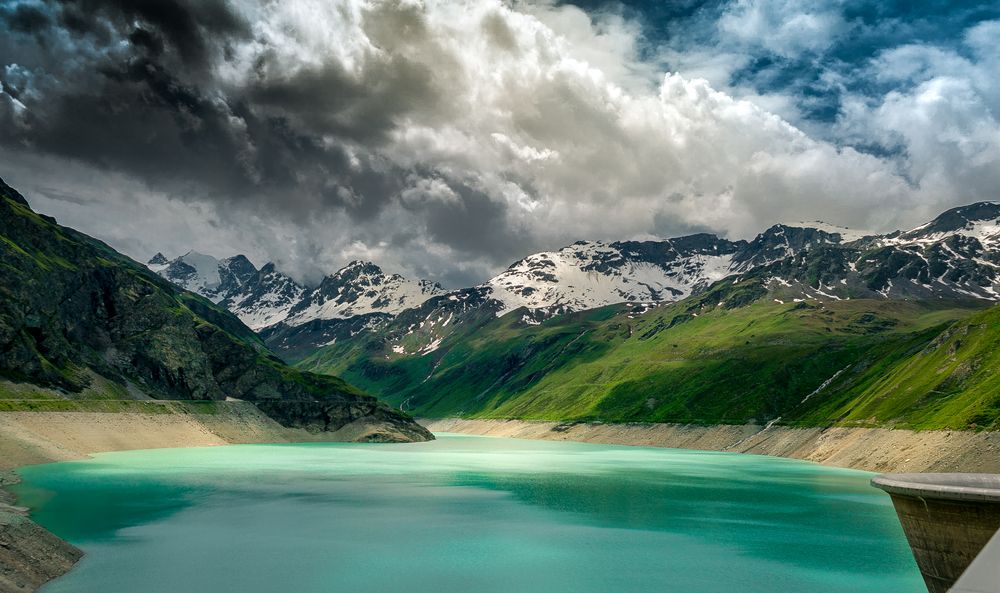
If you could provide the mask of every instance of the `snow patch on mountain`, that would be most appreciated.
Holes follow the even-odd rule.
[[[635,245],[660,244],[656,242],[622,244],[582,241],[557,251],[537,253],[520,260],[481,286],[490,290],[490,296],[503,304],[496,315],[501,316],[522,306],[529,309],[554,308],[564,311],[578,311],[623,302],[657,302],[680,300],[696,289],[732,274],[733,253],[701,253],[685,253],[668,249],[669,256],[659,263],[630,248]]]
[[[951,236],[956,235],[977,239],[986,249],[995,249],[1000,248],[1000,219],[996,220],[984,220],[970,221],[961,228],[951,231],[942,231],[926,233],[919,233],[920,227],[901,236],[885,240],[886,245],[897,245],[916,244],[927,245],[939,242]]]
[[[987,249],[1000,249],[1000,202],[981,202],[975,204],[954,208],[943,213],[933,220],[904,233],[890,235],[884,240],[885,244],[896,245],[911,243],[927,245],[941,241],[951,236],[957,235],[976,239]]]

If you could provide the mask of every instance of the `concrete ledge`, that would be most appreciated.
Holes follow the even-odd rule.
[[[898,494],[921,498],[930,498],[947,500],[991,502],[1000,503],[1000,474],[948,473],[903,473],[882,475],[871,480],[873,485],[891,494]]]

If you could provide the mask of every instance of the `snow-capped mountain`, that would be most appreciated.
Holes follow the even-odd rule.
[[[294,327],[316,321],[341,320],[370,314],[394,315],[400,311],[414,307],[443,291],[440,285],[424,280],[414,281],[397,274],[386,274],[376,265],[369,262],[355,261],[327,277],[317,287],[305,287],[276,269],[272,262],[257,270],[245,256],[239,255],[221,260],[192,251],[169,262],[160,252],[146,264],[150,269],[179,286],[208,298],[232,311],[249,327],[257,331],[280,323]]]
[[[285,321],[288,325],[295,326],[314,320],[344,319],[371,313],[381,313],[392,315],[419,305],[430,298],[443,292],[441,285],[424,280],[414,281],[397,274],[386,275],[378,265],[358,260],[352,262],[334,274],[323,279],[319,286],[305,295],[290,311]]]
[[[251,262],[243,255],[239,255],[220,260],[210,256],[193,251],[189,252],[169,262],[162,253],[158,253],[146,264],[149,268],[181,288],[197,293],[218,304],[230,294],[242,288],[257,271]]]
[[[863,298],[914,299],[967,298],[1000,300],[1000,203],[984,202],[947,211],[932,221],[909,231],[878,235],[859,232],[851,240],[835,246],[816,244],[795,251],[787,258],[746,270],[746,274],[765,278],[770,291],[776,299],[840,299]]]
[[[274,263],[268,263],[255,272],[254,276],[236,290],[231,292],[219,303],[235,314],[249,327],[257,331],[285,320],[294,306],[298,304],[307,293],[307,289],[276,269]]]
[[[550,312],[580,311],[622,302],[651,303],[673,302],[702,291],[713,283],[734,274],[744,273],[785,259],[801,251],[824,246],[846,246],[871,234],[817,222],[774,225],[750,241],[731,241],[708,234],[699,234],[660,241],[633,241],[608,243],[581,241],[555,252],[543,252],[526,257],[477,288],[486,289],[490,298],[500,302],[496,314],[503,315],[519,307]]]
[[[653,307],[704,292],[720,280],[731,285],[746,283],[754,287],[747,291],[721,291],[718,298],[728,306],[739,306],[764,297],[779,300],[877,298],[892,299],[963,298],[1000,300],[1000,205],[986,203],[955,209],[912,231],[880,235],[818,222],[776,224],[750,241],[730,241],[705,234],[660,241],[602,243],[582,241],[559,250],[531,255],[479,286],[443,294],[374,327],[375,338],[385,345],[387,356],[424,356],[448,346],[449,336],[462,334],[490,319],[520,310],[513,323],[532,325],[561,314],[619,303],[631,303],[629,315],[637,315]],[[307,350],[308,335],[297,335],[299,355]]]
[[[620,242],[608,243],[581,241],[557,251],[537,253],[520,260],[481,286],[489,290],[490,296],[503,304],[496,312],[501,315],[521,307],[567,312],[589,309],[620,302],[657,302],[678,300],[709,284],[733,273],[734,256],[741,245],[706,234],[702,234],[656,242]]]

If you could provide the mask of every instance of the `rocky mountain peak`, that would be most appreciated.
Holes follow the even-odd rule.
[[[148,267],[179,286],[202,295],[228,308],[250,327],[256,330],[284,321],[294,325],[318,319],[340,319],[369,313],[394,314],[404,309],[416,306],[431,297],[444,292],[439,284],[427,280],[411,281],[398,274],[387,275],[377,264],[361,260],[352,261],[336,272],[324,278],[316,288],[308,289],[277,269],[271,261],[258,270],[244,255],[238,255],[219,260],[211,256],[192,251],[172,261],[160,257],[150,261]]]
[[[218,267],[220,281],[219,285],[216,289],[217,294],[221,296],[223,300],[228,296],[238,291],[245,285],[252,280],[258,272],[257,268],[243,255],[238,255],[221,260]]]
[[[414,281],[397,274],[388,275],[376,264],[361,260],[354,260],[330,276],[325,277],[318,287],[308,293],[290,311],[286,323],[296,325],[314,320],[343,319],[359,315],[374,313],[394,315],[403,310],[414,307],[442,292],[438,284],[424,280]]]
[[[293,306],[298,303],[306,292],[306,288],[278,270],[273,262],[269,262],[252,274],[240,285],[228,291],[221,304],[237,315],[246,324],[256,331],[284,320]]]
[[[388,278],[380,267],[374,263],[361,260],[354,260],[333,274],[325,277],[321,283],[320,288],[326,286],[328,290],[336,291],[345,286],[350,286],[355,288],[359,286],[371,286],[379,284]],[[403,277],[395,275],[396,279]]]
[[[981,202],[949,209],[930,222],[903,233],[898,238],[904,241],[938,241],[948,234],[957,234],[976,238],[985,243],[1000,243],[1000,202]]]
[[[222,301],[238,290],[256,274],[257,269],[245,256],[239,255],[221,260],[209,255],[192,250],[173,260],[168,261],[162,253],[158,253],[147,263],[147,267],[180,287],[201,295],[217,303]]]
[[[791,256],[805,249],[825,244],[840,244],[843,237],[839,234],[830,232],[813,227],[784,224],[776,224],[767,229],[742,247],[735,256],[735,270],[746,271],[773,263]]]

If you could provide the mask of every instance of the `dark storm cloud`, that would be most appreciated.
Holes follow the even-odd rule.
[[[496,225],[496,221],[504,219],[505,207],[490,198],[487,194],[474,188],[459,184],[450,187],[460,199],[460,208],[438,202],[427,207],[427,230],[434,239],[468,253],[506,253],[512,230]],[[526,236],[514,237],[522,242],[528,240]]]
[[[40,32],[50,24],[50,18],[48,14],[39,8],[31,6],[19,5],[13,7],[0,7],[0,17],[12,31],[20,33],[31,33]]]
[[[307,163],[321,156],[326,167],[343,170],[347,159],[335,149],[318,150],[316,139],[285,126],[279,118],[258,119],[241,102],[201,87],[192,72],[211,66],[210,47],[247,34],[245,26],[223,3],[214,0],[186,3],[170,0],[127,1],[67,0],[52,8],[60,22],[73,23],[72,39],[90,52],[81,59],[68,59],[63,71],[51,73],[56,81],[39,80],[38,98],[19,114],[8,111],[6,128],[13,131],[1,140],[11,145],[23,145],[54,154],[91,161],[98,166],[131,172],[156,183],[178,184],[210,195],[229,196],[289,182],[287,164],[300,158]],[[52,64],[67,48],[54,39],[38,46],[39,63]],[[16,89],[18,85],[7,77],[3,86]]]
[[[0,73],[6,94],[25,103],[20,113],[10,104],[0,115],[6,133],[0,139],[4,144],[92,162],[99,167],[131,173],[178,194],[223,201],[270,201],[286,214],[307,218],[316,208],[338,208],[361,220],[373,218],[400,189],[403,170],[362,150],[349,156],[344,144],[379,146],[409,110],[433,108],[439,98],[432,71],[400,54],[366,62],[360,77],[333,60],[287,74],[273,51],[262,51],[254,65],[254,75],[239,89],[226,88],[206,72],[230,59],[231,43],[249,38],[248,24],[222,0],[65,0],[44,6],[18,5],[3,12],[3,24],[21,45],[18,63],[29,70],[24,82]],[[394,44],[419,43],[424,32],[417,14],[408,9],[395,17],[397,22],[374,21],[373,36]],[[25,98],[24,85],[38,86],[34,101]],[[61,42],[57,21],[72,40],[69,46]],[[30,71],[34,64],[46,68],[49,79]]]
[[[99,42],[114,42],[129,34],[135,22],[142,22],[146,28],[145,35],[161,37],[178,55],[187,67],[205,67],[211,61],[211,47],[220,42],[224,43],[234,37],[246,37],[249,33],[248,25],[233,11],[225,0],[59,0],[56,8],[60,21],[78,34],[95,36]]]
[[[412,109],[434,105],[438,96],[432,84],[434,73],[423,65],[409,60],[405,56],[393,55],[386,61],[371,62],[364,70],[364,76],[359,78],[346,71],[340,63],[327,63],[320,67],[307,69],[288,77],[275,78],[262,76],[251,80],[246,91],[246,98],[261,109],[286,115],[303,128],[333,134],[354,141],[366,143],[381,143],[397,124],[399,118]],[[268,56],[263,56],[258,65],[261,70],[267,69]]]

